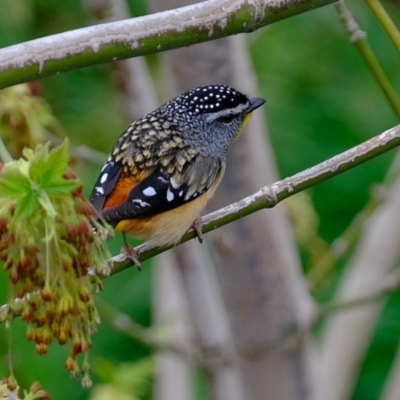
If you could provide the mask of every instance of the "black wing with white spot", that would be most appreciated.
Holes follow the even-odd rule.
[[[94,207],[97,211],[101,211],[108,196],[112,191],[122,171],[122,168],[121,164],[109,159],[105,164],[102,169],[99,177],[96,182],[94,188],[90,197],[90,201]]]
[[[150,217],[171,210],[196,199],[207,191],[223,171],[224,165],[218,160],[212,160],[198,157],[196,161],[182,174],[169,175],[160,167],[132,189],[126,201],[120,205],[108,208],[102,211],[103,218],[110,224],[114,226],[123,219]]]

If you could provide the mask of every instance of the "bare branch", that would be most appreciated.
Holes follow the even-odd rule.
[[[334,313],[346,310],[355,307],[373,302],[380,299],[384,296],[389,294],[399,289],[400,283],[400,271],[396,270],[389,274],[379,283],[377,283],[376,288],[372,291],[369,290],[365,293],[353,298],[348,300],[334,301],[324,304],[320,305],[319,310],[318,318],[320,319],[333,314]]]
[[[0,50],[0,89],[16,84],[93,65],[167,50],[244,32],[250,32],[269,24],[294,15],[332,3],[335,0],[209,0],[189,6],[141,17],[91,26],[46,37],[11,46]]]
[[[366,0],[366,2],[369,7],[386,32],[386,33],[393,43],[397,50],[400,50],[400,33],[391,17],[379,0]]]
[[[400,145],[400,124],[367,141],[317,165],[292,176],[279,181],[271,185],[262,188],[254,194],[209,214],[202,218],[202,232],[206,233],[265,208],[272,208],[279,202],[291,196],[359,165]],[[141,261],[148,259],[169,249],[174,246],[154,247],[146,243],[137,247]],[[132,266],[132,261],[126,258],[124,254],[120,254],[110,259],[113,274]],[[182,237],[181,244],[196,237],[195,232],[190,231]]]
[[[272,208],[281,201],[299,192],[359,165],[400,145],[400,124],[377,136],[336,156],[297,174],[279,181],[271,185],[262,188],[254,194],[209,214],[202,218],[202,232],[207,233],[231,222],[265,208]],[[173,247],[174,246],[155,247],[145,243],[136,248],[140,256],[140,260],[144,261]],[[122,254],[112,257],[109,261],[112,266],[112,275],[133,266],[132,261]],[[8,306],[0,306],[0,322],[4,322],[7,315]],[[189,231],[182,239],[181,244],[196,237],[195,232]],[[14,306],[12,312],[18,315],[18,307]]]
[[[89,147],[84,145],[80,145],[75,147],[70,145],[71,149],[71,153],[75,156],[83,160],[85,160],[95,164],[103,165],[108,156],[109,155],[95,150]]]
[[[396,92],[385,74],[384,70],[380,64],[378,59],[375,55],[367,39],[366,33],[362,31],[353,16],[350,10],[347,6],[345,0],[340,0],[334,5],[344,26],[350,37],[350,41],[356,45],[365,61],[371,70],[386,97],[397,116],[400,117],[400,103],[398,98]],[[368,0],[367,3],[371,4],[376,3],[378,7],[383,9],[379,2],[372,1]],[[398,35],[400,45],[400,35],[392,22],[393,27],[392,31]]]
[[[164,335],[157,334],[157,329],[153,328],[146,328],[136,323],[126,314],[120,312],[112,308],[110,305],[98,300],[96,304],[102,319],[114,327],[114,329],[143,344],[153,349],[167,351],[183,357],[188,360],[196,362],[197,365],[201,365],[204,362],[199,350],[192,345],[190,347],[180,342],[174,342],[168,338],[163,338]]]
[[[271,344],[267,351],[270,352],[287,352],[298,346],[305,334],[309,332],[313,325],[322,318],[328,317],[335,313],[347,310],[380,300],[383,296],[387,295],[400,288],[400,271],[395,270],[386,276],[382,281],[378,283],[374,291],[369,291],[351,299],[340,302],[332,302],[320,305],[317,313],[308,321],[289,337]],[[103,311],[106,311],[106,320],[112,323],[117,330],[146,345],[156,350],[163,350],[170,351],[187,359],[198,362],[202,365],[205,361],[198,351],[198,349],[193,349],[165,340],[161,340],[154,335],[154,329],[144,328],[134,322],[127,316],[111,309],[109,305],[102,304],[100,308],[102,316],[105,316]],[[225,353],[219,353],[215,355],[219,357],[224,356],[224,361],[228,363],[232,361],[232,355]]]

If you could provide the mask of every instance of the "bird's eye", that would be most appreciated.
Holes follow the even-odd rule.
[[[226,114],[228,115],[224,115],[218,118],[218,121],[222,123],[227,124],[231,122],[235,119],[235,114]]]

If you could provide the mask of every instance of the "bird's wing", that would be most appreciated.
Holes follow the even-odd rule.
[[[92,192],[89,199],[92,204],[97,211],[101,212],[109,195],[110,195],[114,188],[121,174],[122,170],[121,164],[109,159],[103,167]]]
[[[176,208],[197,198],[206,192],[221,175],[224,169],[224,164],[221,160],[197,155],[182,172],[175,171],[173,174],[169,174],[160,166],[155,169],[147,176],[143,176],[139,179],[126,176],[115,178],[117,172],[114,172],[115,166],[110,167],[110,183],[104,180],[99,193],[94,193],[94,199],[93,204],[101,204],[101,214],[108,223],[115,226],[122,220],[136,218],[150,217]],[[102,201],[96,201],[96,197],[106,196]],[[122,201],[121,188],[125,188]],[[99,188],[95,186],[94,192],[99,192]]]

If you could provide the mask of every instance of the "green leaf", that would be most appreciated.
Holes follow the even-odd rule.
[[[63,174],[67,171],[69,158],[68,147],[68,140],[66,139],[63,144],[49,151],[49,145],[48,143],[36,150],[34,154],[27,154],[30,158],[30,165],[29,174],[32,180],[44,190],[50,196],[55,195],[66,194],[79,187],[80,184],[78,180],[69,180],[64,178]]]
[[[26,147],[22,150],[23,157],[24,156],[28,161],[32,159],[34,155],[34,151],[30,148]]]
[[[37,209],[38,203],[37,198],[32,190],[22,196],[18,201],[15,210],[12,220],[13,224],[21,222],[26,219],[31,217]]]
[[[137,396],[140,398],[147,397],[151,389],[151,379],[153,378],[155,370],[153,357],[146,357],[132,363],[124,363],[116,366],[106,359],[98,359],[94,365],[94,369],[100,378],[112,385],[124,390]]]
[[[29,156],[29,175],[32,180],[38,184],[41,184],[45,179],[44,175],[45,175],[48,168],[47,163],[49,151],[49,142],[44,145],[36,148],[33,154],[32,152]],[[28,154],[25,153],[26,157]]]
[[[117,374],[114,374],[114,381],[117,386],[133,393],[139,397],[147,397],[151,389],[151,380],[154,375],[155,370],[153,357],[144,357],[132,363],[124,363],[119,365],[117,369]]]
[[[50,153],[48,159],[49,176],[48,177],[49,181],[56,182],[60,180],[60,179],[64,180],[63,175],[66,171],[68,167],[68,163],[70,158],[68,150],[68,139],[65,139],[63,143],[59,146],[53,149]]]
[[[72,191],[76,189],[81,185],[79,181],[77,180],[70,180],[64,179],[63,181],[57,182],[52,183],[47,185],[47,184],[42,185],[42,187],[46,192],[49,196],[54,196],[62,194],[70,193]]]
[[[39,183],[42,187],[50,188],[52,184],[58,184],[64,180],[63,175],[66,171],[68,167],[69,156],[68,149],[68,140],[66,139],[63,144],[55,148],[49,152],[49,145],[48,143],[37,151],[31,161],[30,176],[35,182]]]
[[[10,165],[6,165],[3,170],[0,174],[0,197],[14,198],[16,199],[20,197],[25,195],[31,191],[31,183],[28,177],[23,174],[20,170],[14,168]]]

